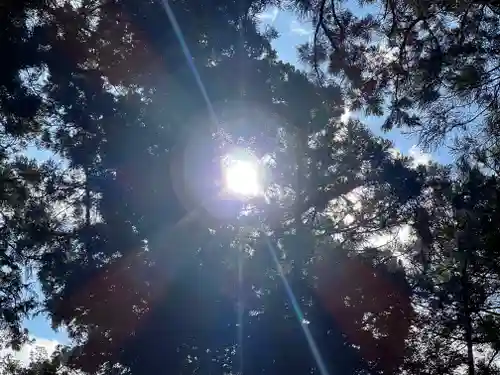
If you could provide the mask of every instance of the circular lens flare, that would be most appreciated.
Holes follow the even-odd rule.
[[[246,198],[254,197],[260,195],[262,188],[259,173],[259,164],[257,159],[251,154],[238,152],[233,154],[227,155],[224,162],[224,179],[225,187],[230,194]]]

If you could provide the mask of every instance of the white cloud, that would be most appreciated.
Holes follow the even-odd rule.
[[[258,14],[257,17],[260,21],[272,24],[274,23],[279,13],[279,12],[278,8],[274,7],[268,11]]]
[[[384,58],[383,59],[385,63],[389,63],[395,61],[398,57],[397,52],[397,48],[395,47],[392,48],[387,46],[386,44],[383,44],[379,46],[379,53],[381,53],[382,54]]]
[[[290,25],[290,32],[296,34],[300,36],[307,36],[311,34],[312,32],[312,30],[304,25],[295,20],[293,20]]]
[[[393,148],[388,149],[388,151],[391,155],[393,159],[397,159],[401,157],[402,155],[401,151],[397,148],[391,147]]]
[[[340,121],[341,119],[341,122],[345,123],[349,120],[351,113],[349,109],[350,108],[345,107],[344,112],[341,116]]]
[[[46,338],[32,337],[33,342],[28,343],[23,346],[20,351],[14,351],[11,349],[0,349],[0,358],[3,358],[11,353],[14,359],[18,360],[25,365],[29,364],[31,354],[38,348],[43,348],[50,357],[60,343],[56,340],[44,339]]]
[[[368,60],[372,66],[373,69],[382,68],[388,64],[398,59],[397,48],[393,48],[389,47],[386,43],[381,42],[376,50],[368,52]]]
[[[430,154],[424,152],[417,147],[419,146],[413,145],[408,151],[409,156],[413,158],[413,162],[414,166],[421,165],[426,165],[430,163],[431,159],[432,159]]]
[[[428,165],[432,160],[431,154],[423,152],[417,145],[414,145],[409,148],[407,155],[413,159],[412,166],[415,167],[419,165]],[[401,152],[398,148],[392,147],[388,151],[394,159],[399,158],[403,156]]]
[[[410,225],[406,224],[398,228],[398,230],[397,235],[400,242],[406,244],[416,240],[416,237],[413,229]]]
[[[367,240],[368,246],[377,247],[382,247],[392,243],[396,242],[400,244],[408,244],[416,240],[414,232],[410,225],[405,224],[392,229],[389,233],[381,234],[377,234],[370,236]]]
[[[345,225],[351,225],[355,220],[355,219],[354,215],[348,214],[344,217],[344,219],[343,220]]]

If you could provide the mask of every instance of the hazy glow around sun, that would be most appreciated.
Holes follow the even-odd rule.
[[[244,197],[254,197],[260,194],[262,189],[260,179],[258,161],[250,157],[246,157],[228,156],[225,163],[224,169],[225,187],[228,191],[230,193]]]

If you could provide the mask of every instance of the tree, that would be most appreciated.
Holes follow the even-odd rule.
[[[17,1],[7,1],[0,6],[0,18],[4,31],[0,37],[0,48],[4,51],[9,51],[9,58],[2,59],[0,78],[0,316],[0,331],[2,335],[1,346],[11,346],[17,350],[26,338],[26,334],[21,325],[22,320],[33,313],[38,304],[30,285],[32,281],[26,276],[37,261],[38,257],[50,240],[52,232],[57,229],[58,224],[53,215],[55,209],[51,204],[51,195],[47,193],[46,186],[53,179],[56,167],[53,162],[39,163],[21,155],[29,143],[35,139],[40,129],[40,116],[43,111],[43,101],[38,92],[41,84],[39,80],[43,67],[38,51],[40,46],[35,38],[31,37],[32,28],[30,22],[37,10],[43,8],[43,2]]]
[[[332,2],[320,1],[293,1],[295,8],[311,16],[315,29],[314,43],[301,47],[304,58],[316,67],[327,65],[328,75],[344,81],[352,110],[365,109],[367,114],[380,116],[386,113],[383,128],[387,131],[397,126],[418,133],[424,146],[436,146],[451,136],[466,137],[466,146],[475,143],[483,151],[496,147],[498,94],[498,33],[499,11],[497,3],[474,1],[445,1],[439,2],[417,1],[358,1],[359,7],[366,7],[367,12],[356,12],[347,3],[337,0]]]
[[[38,347],[33,349],[30,355],[30,363],[26,364],[21,363],[21,361],[17,360],[11,355],[9,355],[3,358],[0,363],[0,367],[2,374],[9,375],[69,375],[73,373],[64,364],[65,348],[59,347],[50,357],[44,347]]]
[[[53,209],[21,231],[31,241],[42,230],[39,247],[24,247],[22,255],[34,253],[46,298],[45,305],[56,325],[65,324],[75,342],[69,365],[87,372],[127,372],[137,374],[166,370],[179,373],[208,372],[298,372],[321,373],[326,369],[345,373],[396,373],[409,362],[406,344],[416,324],[412,296],[404,269],[387,246],[379,250],[367,244],[374,234],[385,234],[402,224],[411,223],[429,248],[432,244],[422,208],[428,190],[443,172],[436,167],[411,169],[410,159],[391,156],[389,143],[375,137],[356,120],[344,124],[339,120],[344,106],[343,89],[334,82],[318,85],[290,66],[278,62],[266,36],[257,32],[255,15],[266,3],[215,1],[209,5],[188,1],[181,2],[85,1],[33,4],[35,17],[24,11],[23,19],[32,22],[26,37],[45,76],[35,92],[38,105],[33,127],[42,134],[37,143],[67,160],[68,171],[48,170],[36,196],[52,209],[55,204],[73,213],[71,220],[61,220]],[[267,167],[266,196],[243,203],[220,195],[220,157],[241,148],[251,149]],[[416,252],[431,270],[435,266],[429,254],[422,250]],[[185,34],[180,35],[168,13],[170,8]],[[183,40],[190,49],[180,48]]]
[[[498,339],[497,332],[498,273],[496,246],[498,208],[497,204],[498,184],[496,177],[483,174],[479,168],[461,163],[458,178],[443,180],[429,191],[425,205],[431,219],[427,223],[431,237],[427,250],[427,268],[422,270],[420,259],[406,267],[415,294],[414,301],[419,313],[415,320],[415,336],[410,340],[411,355],[408,355],[406,366],[411,373],[454,373],[461,370],[473,374],[497,374]]]
[[[413,343],[414,352],[407,357],[410,372],[449,373],[465,366],[469,373],[495,373],[497,349],[495,310],[488,308],[499,297],[496,281],[496,249],[489,240],[497,236],[488,223],[496,224],[496,177],[498,173],[498,133],[496,129],[498,93],[497,60],[497,40],[498,8],[494,2],[359,2],[360,6],[369,6],[370,14],[358,15],[343,1],[324,2],[297,1],[292,4],[299,10],[310,16],[315,28],[314,43],[300,47],[303,58],[311,63],[315,77],[321,80],[343,80],[352,110],[362,109],[369,115],[386,116],[383,128],[387,130],[398,127],[417,133],[423,146],[435,146],[451,136],[456,137],[452,148],[460,157],[457,169],[459,180],[448,176],[444,185],[432,186],[431,195],[419,210],[424,214],[416,217],[415,224],[422,252],[417,262],[416,303],[420,306]],[[415,244],[411,245],[411,254],[415,253]]]
[[[302,331],[306,325],[313,334],[327,367],[353,372],[394,372],[399,366],[411,315],[409,293],[402,270],[388,255],[361,245],[374,233],[382,233],[404,222],[404,214],[410,212],[426,182],[425,172],[409,169],[409,160],[392,158],[388,143],[374,138],[359,122],[340,123],[343,104],[338,85],[319,87],[291,67],[277,62],[268,40],[256,31],[254,15],[261,3],[212,2],[210,7],[192,2],[175,2],[170,4],[183,31],[194,64],[210,100],[209,109],[191,65],[186,61],[175,30],[160,3],[86,2],[51,6],[51,18],[37,26],[36,34],[47,47],[42,54],[50,76],[43,89],[51,122],[41,143],[69,160],[70,169],[81,176],[66,182],[74,196],[64,193],[58,198],[81,213],[74,222],[53,236],[51,245],[41,258],[39,276],[47,296],[46,306],[56,324],[66,324],[76,344],[71,364],[87,372],[110,371],[120,365],[129,372],[174,371],[264,372],[289,370],[322,371]],[[240,202],[218,197],[219,158],[235,146],[251,148],[270,163],[268,200],[249,201],[248,215],[239,215]],[[355,285],[347,274],[330,275],[325,265],[341,270],[344,266],[366,275]],[[283,279],[287,279],[306,322],[294,308]],[[345,293],[331,296],[327,286],[336,282],[346,287]],[[374,292],[373,284],[390,288],[383,296]],[[328,353],[333,350],[347,360],[342,363]],[[241,71],[240,81],[235,83],[234,72]],[[297,347],[281,345],[285,341],[296,343]],[[352,323],[343,318],[351,315],[357,318]],[[218,123],[211,128],[214,113]]]

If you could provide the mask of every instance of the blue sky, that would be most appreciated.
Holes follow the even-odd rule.
[[[296,46],[308,41],[312,35],[312,31],[310,26],[297,20],[293,14],[275,9],[270,9],[260,16],[263,25],[271,25],[275,27],[280,34],[279,38],[273,42],[273,46],[277,51],[280,59],[300,67],[296,51]],[[413,156],[417,159],[424,162],[431,158],[442,163],[447,163],[451,162],[451,158],[444,149],[438,150],[430,154],[423,153],[416,147],[417,141],[416,137],[411,137],[404,135],[399,131],[395,130],[385,134],[379,130],[383,119],[371,117],[362,117],[362,119],[377,135],[381,135],[393,141],[395,148],[399,149],[403,154],[408,154]],[[38,342],[42,345],[52,345],[55,341],[63,343],[68,341],[67,334],[63,331],[54,331],[51,327],[45,315],[40,315],[32,319],[25,321],[25,327],[28,328],[33,337],[38,338]],[[35,149],[29,149],[28,155],[40,159],[45,159],[50,155],[45,152],[41,152]],[[354,11],[366,13],[368,9],[361,9],[354,6]],[[360,117],[355,114],[351,114],[351,116]]]
[[[310,41],[313,35],[313,31],[310,24],[299,21],[292,12],[282,11],[275,8],[268,10],[259,16],[263,26],[271,25],[277,29],[280,35],[278,39],[273,42],[273,47],[277,50],[279,58],[284,61],[295,65],[300,68],[301,64],[297,55],[297,45]],[[383,122],[383,118],[373,117],[368,117],[357,114],[351,114],[351,116],[360,118],[375,134],[391,140],[394,144],[403,154],[408,154],[420,159],[429,158],[444,164],[450,163],[452,159],[445,149],[439,149],[429,154],[423,154],[417,146],[418,141],[416,137],[407,135],[396,129],[390,132],[385,133],[380,130]],[[349,0],[346,5],[357,14],[367,14],[371,10],[369,7],[361,8],[355,4],[354,0]]]
[[[52,342],[67,343],[68,341],[68,337],[65,331],[61,329],[57,330],[52,329],[51,325],[47,318],[47,316],[43,314],[39,314],[31,319],[24,320],[24,325],[29,331],[31,336],[38,339],[43,339],[43,345],[46,346],[53,347]],[[35,158],[41,162],[45,161],[54,156],[49,152],[40,150],[35,147],[29,147],[27,153],[29,157]],[[35,292],[40,295],[42,294],[37,284]],[[29,356],[29,353],[24,353],[23,355]]]
[[[39,315],[31,319],[25,321],[25,326],[29,331],[31,336],[35,338],[42,338],[48,340],[54,340],[60,343],[68,343],[68,337],[66,333],[63,329],[57,330],[53,330],[50,323],[45,315]]]

